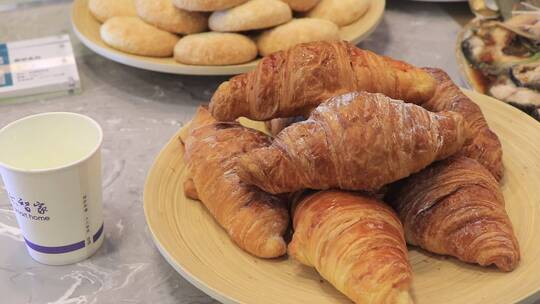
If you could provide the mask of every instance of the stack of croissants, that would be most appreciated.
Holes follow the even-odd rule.
[[[348,42],[309,42],[263,58],[254,71],[231,78],[217,89],[208,107],[200,107],[195,117],[180,136],[184,149],[184,157],[189,175],[183,186],[187,197],[200,200],[238,246],[256,257],[273,258],[287,254],[301,263],[316,268],[320,275],[356,303],[412,303],[411,289],[412,275],[406,243],[436,254],[452,256],[464,262],[487,266],[492,265],[505,272],[516,268],[520,259],[519,246],[507,213],[499,182],[503,176],[502,151],[499,139],[489,128],[479,107],[458,88],[443,70],[432,68],[420,68],[358,48]],[[271,136],[236,122],[239,117],[265,122]],[[284,237],[292,222],[292,241],[287,245]]]

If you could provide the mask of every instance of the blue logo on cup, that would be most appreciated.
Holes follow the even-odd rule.
[[[47,205],[45,203],[38,201],[34,202],[30,202],[20,197],[17,197],[9,193],[8,192],[8,196],[11,203],[15,212],[20,216],[24,218],[36,221],[49,221],[50,217],[47,215],[48,209]]]
[[[8,193],[8,196],[15,212],[20,216],[27,219],[35,221],[49,221],[50,217],[47,215],[48,209],[46,203],[38,201],[34,202],[30,202],[20,197]],[[78,250],[96,242],[103,232],[103,223],[91,239],[89,236],[86,240],[63,246],[44,246],[36,244],[24,238],[27,245],[35,251],[48,254],[60,254]],[[83,195],[83,205],[86,216],[85,217],[85,223],[86,233],[90,232],[90,226],[88,216],[87,195]]]
[[[34,250],[42,253],[51,254],[60,254],[78,250],[85,247],[85,240],[79,242],[63,246],[57,246],[51,247],[38,245],[31,242],[25,238],[25,241],[28,246]],[[99,238],[102,234],[104,226],[103,227],[103,223],[98,230],[93,236],[93,242],[95,243]]]

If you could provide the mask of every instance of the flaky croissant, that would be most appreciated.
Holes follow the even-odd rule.
[[[294,231],[293,239],[288,248],[288,254],[303,264],[314,267],[328,281],[356,303],[412,303],[409,291],[412,279],[412,272],[408,260],[402,225],[396,215],[389,207],[375,199],[343,191],[332,190],[319,192],[305,198],[299,202],[294,211],[293,221]]]
[[[229,81],[222,83],[212,98],[210,108],[212,115],[221,121],[231,121],[242,116],[255,120],[267,120],[280,117],[305,116],[320,103],[334,96],[353,91],[365,91],[375,93],[382,93],[392,98],[420,104],[430,99],[435,91],[436,81],[427,73],[406,63],[360,49],[346,42],[334,41],[336,42],[315,42],[298,45],[286,51],[277,52],[262,59],[254,71],[234,77]]]
[[[458,154],[475,159],[488,169],[497,180],[501,180],[503,175],[502,152],[501,144],[496,134],[490,130],[488,125],[478,105],[471,100],[456,86],[445,72],[439,69],[431,68],[424,68],[424,70],[434,77],[438,83],[434,96],[428,101],[420,105],[433,112],[444,111],[453,111],[462,114],[469,127],[470,139],[467,140],[462,150]]]
[[[407,176],[422,169],[436,160],[446,158],[460,149],[465,139],[463,120],[460,114],[450,112],[432,113],[418,106],[391,99],[383,95],[362,92],[345,94],[331,99],[315,109],[308,120],[294,124],[280,132],[271,146],[252,150],[238,158],[238,173],[245,182],[253,184],[270,193],[292,192],[306,188],[315,189],[339,188],[349,190],[376,190],[384,185]]]
[[[516,267],[520,259],[519,247],[511,223],[505,210],[504,199],[497,182],[491,174],[476,160],[461,156],[456,156],[437,163],[395,185],[396,189],[386,199],[397,211],[405,229],[406,240],[410,243],[435,253],[453,256],[463,261],[484,266],[493,264],[503,271],[511,271]]]
[[[286,245],[283,235],[288,226],[289,218],[286,204],[282,199],[264,192],[255,187],[242,183],[235,171],[234,158],[240,154],[269,144],[269,137],[255,130],[243,127],[237,123],[216,123],[205,108],[200,108],[190,127],[191,131],[188,136],[183,138],[185,145],[185,159],[192,182],[188,179],[185,184],[188,197],[200,199],[221,226],[225,229],[232,239],[239,247],[256,256],[266,258],[281,256],[286,253]]]

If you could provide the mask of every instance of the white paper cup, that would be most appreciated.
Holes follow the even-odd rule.
[[[101,173],[101,156],[100,149],[103,137],[102,131],[98,123],[86,116],[73,113],[56,112],[34,115],[21,119],[10,124],[0,130],[0,172],[31,257],[41,263],[52,265],[62,265],[78,262],[92,255],[100,246],[103,241],[103,223]]]

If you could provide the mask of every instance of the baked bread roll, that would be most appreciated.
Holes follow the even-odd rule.
[[[303,12],[307,11],[313,8],[320,0],[281,0],[286,3],[290,6],[292,10],[296,11]]]
[[[461,156],[456,156],[431,165],[423,171],[395,184],[386,199],[397,211],[404,226],[407,242],[434,253],[453,256],[465,262],[478,264],[482,266],[494,265],[504,271],[510,271],[516,268],[520,259],[519,246],[509,218],[505,210],[504,197],[495,178],[476,160]]]
[[[401,61],[360,49],[349,43],[340,41],[338,42],[315,42],[298,45],[286,51],[275,53],[262,59],[254,70],[234,77],[221,84],[211,99],[210,108],[212,115],[221,121],[231,121],[242,116],[255,120],[267,121],[273,118],[297,116],[307,117],[310,111],[331,97],[353,91],[364,91],[383,94],[392,98],[420,104],[432,98],[438,82],[425,71]]]
[[[296,45],[303,43],[317,41],[327,41],[338,40],[340,39],[339,28],[333,23],[326,20],[310,18],[301,18],[299,19],[294,19],[273,29],[267,30],[260,35],[257,41],[257,45],[261,56],[266,56],[277,51],[286,50]]]
[[[135,7],[134,0],[89,0],[88,4],[89,10],[94,17],[102,23],[113,17],[120,16],[138,16]]]
[[[257,49],[255,43],[246,36],[240,34],[232,33],[207,32],[203,33],[188,35],[179,40],[174,49],[174,56],[175,60],[181,63],[193,65],[228,65],[245,63],[255,59],[257,55]]]
[[[146,23],[137,17],[113,17],[106,21],[100,28],[100,34],[103,41],[110,46],[124,52],[137,55],[155,57],[168,57],[172,56],[174,48],[179,38],[175,35],[157,28]]]
[[[306,266],[315,267],[321,276],[356,303],[360,304],[371,303],[405,304],[413,302],[409,291],[412,281],[412,271],[407,256],[407,249],[402,225],[392,209],[376,199],[348,192],[334,190],[315,193],[301,200],[295,208],[293,217],[294,235],[288,249],[288,254]]]
[[[148,23],[153,25],[159,28],[173,33],[190,34],[204,31],[207,27],[208,17],[202,13],[191,12],[177,8],[173,5],[171,0],[134,0],[139,17]]]
[[[186,196],[200,200],[216,220],[227,232],[233,241],[242,249],[258,257],[267,258],[277,257],[286,253],[286,245],[283,236],[289,224],[289,217],[285,200],[279,197],[265,193],[258,189],[242,183],[235,172],[234,158],[238,155],[256,148],[270,144],[270,139],[267,135],[252,129],[246,128],[237,123],[219,123],[213,119],[207,110],[200,107],[190,125],[187,134],[180,135],[185,147],[184,157],[189,175],[188,180],[184,183]]]
[[[174,5],[179,8],[191,11],[197,11],[208,12],[226,9],[232,7],[239,5],[248,1],[249,0],[172,0]]]
[[[209,19],[209,26],[211,30],[223,32],[235,32],[262,29],[272,27],[286,22],[292,19],[292,12],[288,5],[278,0],[251,0],[243,4],[226,10],[213,12]]]
[[[307,17],[324,19],[332,22],[341,27],[348,25],[356,21],[368,11],[371,0],[321,0],[313,9],[307,13]]]
[[[471,136],[467,141],[459,154],[476,160],[490,171],[496,179],[500,181],[503,177],[504,169],[502,161],[502,147],[498,137],[489,127],[479,106],[467,97],[455,83],[451,79],[445,71],[434,68],[424,68],[424,70],[434,77],[437,81],[437,87],[434,96],[426,102],[421,104],[421,106],[431,111],[453,111],[462,114],[469,128]]]
[[[385,185],[408,176],[426,167],[436,160],[444,159],[460,150],[465,140],[465,127],[462,115],[452,112],[432,113],[419,106],[391,99],[384,95],[361,92],[337,96],[318,106],[305,121],[293,124],[280,132],[270,146],[252,150],[238,157],[238,174],[244,182],[255,185],[267,192],[276,194],[298,191],[304,189],[324,189],[336,188],[348,190],[358,190],[375,191]]]

